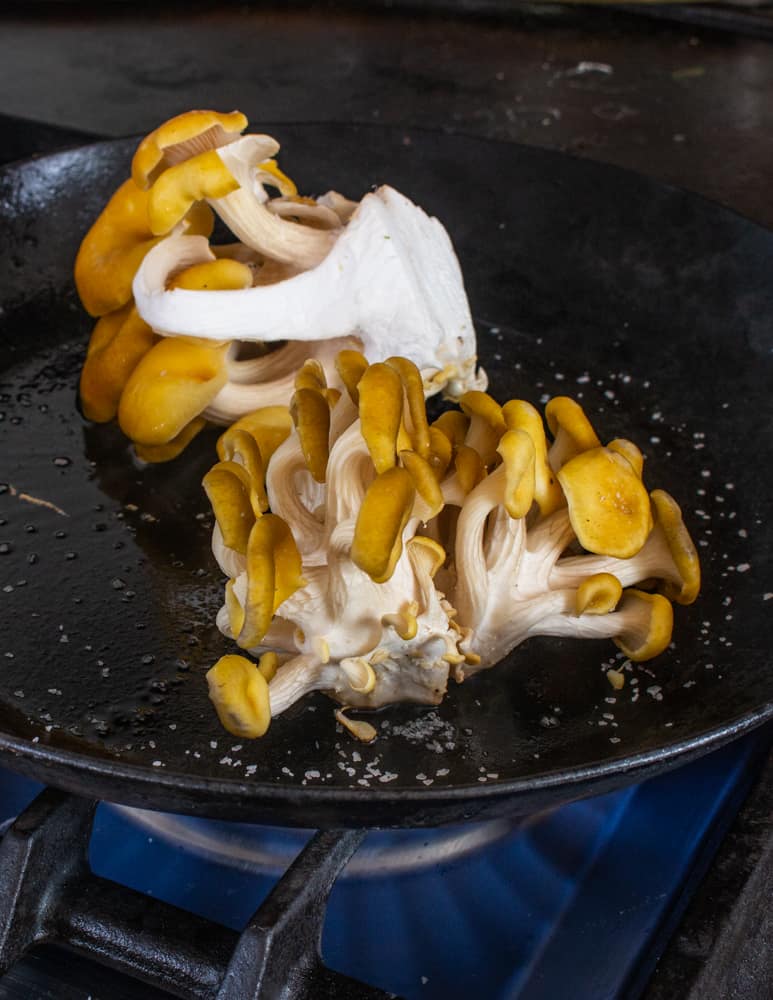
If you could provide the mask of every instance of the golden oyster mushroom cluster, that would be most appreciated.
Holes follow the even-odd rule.
[[[118,188],[82,242],[75,264],[75,281],[83,306],[96,319],[79,385],[86,418],[102,423],[116,418],[143,461],[164,461],[177,456],[208,421],[225,426],[258,407],[282,402],[292,393],[294,373],[307,358],[317,359],[330,380],[335,378],[334,357],[344,347],[358,347],[372,360],[380,360],[397,347],[418,362],[426,392],[485,387],[485,374],[476,371],[475,335],[457,259],[444,228],[397,191],[384,185],[355,203],[332,190],[316,199],[299,196],[295,185],[276,165],[279,144],[269,135],[243,133],[249,122],[241,112],[190,111],[162,124],[140,143],[132,160],[131,176]],[[223,246],[210,244],[216,214],[234,239]]]
[[[645,660],[660,654],[672,640],[673,604],[694,602],[700,585],[699,559],[675,501],[661,489],[649,493],[642,480],[643,456],[634,443],[619,438],[603,445],[579,404],[564,396],[549,401],[543,418],[529,402],[515,399],[501,405],[482,390],[469,390],[433,423],[428,420],[420,370],[403,356],[371,364],[360,352],[345,350],[334,362],[342,391],[329,387],[322,365],[310,359],[299,370],[288,409],[263,408],[231,426],[218,441],[219,460],[203,480],[216,518],[212,550],[228,581],[217,625],[257,662],[237,654],[224,656],[208,673],[210,696],[226,729],[243,738],[263,736],[273,718],[310,691],[322,690],[346,707],[372,708],[399,701],[436,704],[444,697],[450,674],[457,682],[494,665],[521,642],[534,635],[611,638],[631,660]],[[376,735],[368,724],[351,722],[340,710],[337,717],[363,739]]]

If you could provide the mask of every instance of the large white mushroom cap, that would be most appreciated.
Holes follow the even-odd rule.
[[[182,269],[215,258],[205,238],[173,234],[147,253],[134,279],[133,290],[139,314],[155,331],[167,336],[194,336],[207,339],[275,342],[281,340],[316,341],[356,335],[370,362],[397,354],[413,359],[427,382],[435,376],[454,393],[485,386],[485,374],[475,372],[476,348],[475,333],[460,268],[450,239],[442,224],[393,188],[385,186],[365,195],[322,261],[309,270],[277,282],[239,290],[195,291],[167,288],[170,278]]]

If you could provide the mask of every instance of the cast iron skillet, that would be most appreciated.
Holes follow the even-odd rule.
[[[229,647],[212,625],[223,584],[209,552],[210,516],[199,483],[214,456],[214,435],[205,436],[170,466],[139,468],[114,426],[92,426],[77,413],[76,385],[90,326],[71,285],[71,266],[80,238],[128,169],[134,141],[105,142],[10,166],[0,174],[0,399],[0,760],[44,782],[113,801],[203,815],[295,825],[427,825],[527,811],[629,782],[695,757],[773,716],[773,676],[769,667],[771,512],[770,446],[773,324],[773,234],[711,203],[623,171],[535,149],[430,133],[348,126],[293,125],[279,128],[283,167],[309,192],[335,187],[356,198],[376,182],[388,181],[444,220],[458,249],[478,330],[480,355],[496,397],[539,400],[557,392],[579,396],[604,439],[629,436],[647,452],[647,485],[665,487],[679,500],[703,559],[705,587],[695,606],[676,609],[675,646],[658,660],[628,672],[625,689],[616,695],[604,675],[617,651],[608,643],[531,640],[495,669],[453,690],[438,710],[394,706],[375,717],[382,735],[365,748],[335,727],[329,700],[310,698],[274,722],[265,739],[243,745],[220,729],[206,696],[203,672]]]

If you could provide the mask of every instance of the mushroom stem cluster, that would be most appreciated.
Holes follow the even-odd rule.
[[[162,461],[176,456],[208,422],[227,425],[259,407],[286,401],[298,366],[311,357],[319,363],[332,387],[336,383],[335,356],[343,348],[357,348],[372,362],[398,351],[411,357],[420,369],[424,391],[457,395],[471,388],[485,388],[485,373],[476,370],[475,334],[459,266],[445,228],[393,188],[382,186],[355,203],[332,190],[316,199],[299,195],[296,186],[276,165],[279,144],[270,135],[242,134],[249,123],[240,112],[191,111],[164,123],[141,142],[133,158],[131,176],[116,191],[84,239],[75,262],[75,281],[85,309],[97,319],[82,372],[80,390],[85,416],[101,423],[116,418],[144,461]],[[233,242],[215,246],[210,242],[216,214],[233,236]]]
[[[238,654],[225,655],[208,673],[210,696],[226,729],[244,738],[262,735],[273,718],[311,691],[323,691],[346,707],[375,708],[394,702],[439,703],[451,677],[458,682],[495,665],[524,640],[539,635],[612,639],[632,661],[659,655],[671,641],[674,603],[690,604],[700,586],[700,563],[676,502],[663,490],[647,491],[642,480],[643,456],[632,442],[618,438],[603,446],[581,406],[565,396],[550,400],[543,419],[529,402],[513,399],[502,406],[482,390],[469,390],[433,423],[427,419],[422,374],[413,362],[397,355],[373,364],[360,352],[346,349],[335,358],[338,388],[329,386],[323,366],[312,358],[298,369],[289,408],[261,409],[231,426],[218,441],[219,460],[203,479],[215,516],[212,551],[228,580],[218,622],[221,631],[254,659]]]

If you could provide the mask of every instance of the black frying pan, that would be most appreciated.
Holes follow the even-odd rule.
[[[773,323],[773,234],[711,203],[623,171],[535,149],[429,133],[346,126],[299,125],[278,127],[283,166],[306,192],[337,188],[357,198],[372,184],[388,180],[443,220],[455,240],[478,328],[480,355],[499,399],[567,393],[580,397],[603,438],[630,436],[647,452],[647,485],[667,488],[680,502],[703,558],[705,587],[695,606],[676,609],[675,648],[634,670],[617,696],[604,676],[616,648],[608,643],[531,640],[495,669],[453,690],[438,710],[394,706],[375,717],[381,736],[364,748],[334,726],[331,701],[309,698],[275,721],[265,739],[243,745],[220,729],[205,693],[204,672],[229,646],[212,625],[223,584],[209,552],[210,518],[199,480],[213,460],[215,434],[204,436],[172,465],[139,469],[115,427],[90,425],[76,411],[76,385],[90,323],[76,302],[70,268],[81,236],[127,171],[134,141],[108,142],[14,165],[0,173],[0,415],[0,760],[22,773],[90,795],[153,808],[292,825],[423,825],[523,812],[644,777],[699,755],[773,716],[773,676],[769,664],[771,512],[770,450]]]

